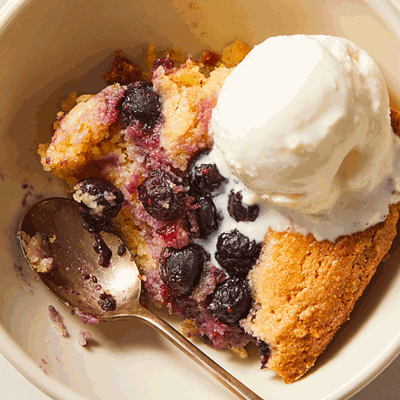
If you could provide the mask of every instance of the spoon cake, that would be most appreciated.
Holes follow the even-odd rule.
[[[51,172],[66,182],[72,194],[88,178],[100,178],[108,181],[122,192],[125,202],[114,222],[134,255],[143,277],[143,302],[149,300],[182,317],[182,329],[188,337],[199,335],[216,349],[229,348],[242,357],[246,356],[245,346],[251,342],[258,346],[262,367],[272,368],[288,383],[295,381],[310,369],[342,323],[348,319],[356,301],[360,297],[395,238],[399,212],[398,205],[391,205],[386,220],[360,232],[340,237],[333,242],[294,232],[277,232],[265,228],[263,241],[258,241],[241,232],[240,226],[249,222],[257,223],[258,209],[245,204],[239,193],[228,193],[226,210],[214,201],[228,180],[216,165],[207,161],[207,155],[214,143],[210,120],[224,82],[251,49],[243,43],[237,40],[220,54],[207,50],[196,62],[191,55],[187,59],[175,48],[160,56],[151,45],[147,54],[149,71],[143,71],[133,62],[117,52],[112,70],[104,76],[109,86],[94,95],[70,95],[52,128],[52,142],[40,145],[39,152],[44,170]],[[393,109],[391,115],[393,130],[399,134],[400,114]],[[215,249],[208,248],[209,238],[214,238]],[[222,230],[224,220],[229,220],[229,230]]]

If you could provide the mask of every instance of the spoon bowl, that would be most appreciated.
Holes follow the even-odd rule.
[[[20,225],[20,230],[32,237],[39,233],[45,238],[47,254],[54,259],[54,266],[49,273],[41,273],[33,266],[27,254],[26,245],[22,241],[22,247],[24,254],[38,278],[62,301],[69,306],[84,313],[96,315],[99,320],[106,320],[115,318],[131,312],[132,304],[139,301],[141,289],[141,283],[139,271],[128,250],[118,256],[119,249],[125,248],[120,238],[113,234],[102,232],[101,237],[113,254],[109,267],[102,267],[98,265],[98,256],[93,247],[95,240],[94,235],[84,227],[84,222],[80,215],[81,205],[73,200],[62,198],[52,198],[40,201],[27,210]],[[117,305],[115,310],[105,310],[99,305],[100,297],[104,293],[111,293]]]
[[[79,313],[82,320],[94,322],[136,317],[155,327],[167,338],[199,365],[204,368],[232,392],[242,399],[253,400],[262,400],[261,398],[207,356],[182,335],[162,319],[141,306],[140,302],[141,284],[141,276],[135,262],[119,237],[115,234],[103,232],[90,234],[81,217],[81,205],[73,200],[62,198],[50,198],[38,202],[27,210],[21,220],[19,238],[24,255],[35,274],[59,299]],[[102,240],[112,254],[108,266],[100,266],[99,255],[95,250],[94,241]],[[50,267],[43,272],[38,267],[38,258],[47,259]],[[30,239],[35,237],[40,240],[34,241]]]

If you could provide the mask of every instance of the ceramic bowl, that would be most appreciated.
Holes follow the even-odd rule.
[[[0,233],[0,349],[20,372],[52,397],[59,399],[227,399],[233,396],[154,331],[138,321],[107,323],[88,328],[35,280],[23,258],[16,239],[19,219],[25,208],[42,197],[64,194],[61,182],[42,170],[36,151],[39,143],[49,140],[51,125],[60,106],[60,101],[73,91],[79,94],[96,92],[106,85],[100,75],[109,69],[117,48],[143,65],[145,50],[151,42],[161,50],[176,45],[188,50],[195,56],[208,47],[217,51],[237,38],[253,46],[270,36],[284,34],[330,34],[346,37],[364,48],[377,60],[387,80],[393,107],[400,107],[400,24],[397,10],[387,1],[376,2],[328,0],[307,1],[213,0],[118,0],[21,0],[7,2],[0,14],[0,219],[2,229]],[[353,312],[351,320],[343,326],[311,372],[293,385],[286,385],[271,371],[260,371],[255,348],[250,351],[250,357],[243,360],[228,351],[216,351],[198,341],[194,341],[205,352],[264,398],[281,400],[299,398],[330,400],[349,397],[376,376],[397,354],[400,348],[400,237],[394,243],[390,259],[382,265]],[[59,338],[48,321],[47,309],[50,304],[56,305],[69,332],[69,337]],[[83,348],[76,342],[80,330],[91,330],[94,340],[90,347]],[[163,314],[173,325],[178,321]]]

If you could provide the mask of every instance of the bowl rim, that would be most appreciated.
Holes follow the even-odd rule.
[[[0,351],[11,365],[23,376],[44,393],[54,399],[67,400],[87,400],[87,398],[79,395],[65,385],[53,378],[44,374],[33,360],[26,355],[4,328],[0,324]],[[363,368],[360,372],[334,391],[325,396],[322,400],[332,400],[347,399],[353,396],[367,385],[389,366],[392,361],[400,354],[400,331],[396,336],[392,339],[381,353],[376,356],[374,360]],[[390,0],[364,0],[366,3],[385,19],[385,21],[400,39],[400,9]],[[0,37],[14,21],[22,11],[36,0],[6,0],[0,11]]]
[[[24,377],[30,382],[44,393],[54,399],[67,400],[87,400],[83,397],[78,395],[60,382],[45,375],[37,366],[19,347],[14,340],[4,328],[0,324],[0,352],[11,365]],[[22,11],[36,0],[7,0],[0,10],[0,37],[4,33]]]
[[[8,0],[1,6],[0,13],[0,35],[4,34],[3,33],[14,20],[20,12],[27,7],[29,3],[31,3],[36,0]]]

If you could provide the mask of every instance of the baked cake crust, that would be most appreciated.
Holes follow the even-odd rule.
[[[389,216],[385,221],[362,232],[338,238],[334,243],[326,240],[319,242],[311,235],[306,236],[294,233],[280,233],[271,231],[267,233],[259,262],[249,274],[254,299],[257,305],[254,313],[250,313],[244,325],[245,330],[263,340],[271,346],[271,355],[266,365],[283,377],[286,383],[290,383],[302,376],[312,366],[328,344],[341,324],[348,320],[356,302],[370,281],[378,265],[389,250],[396,235],[396,227],[399,216],[399,206],[391,206]]]

